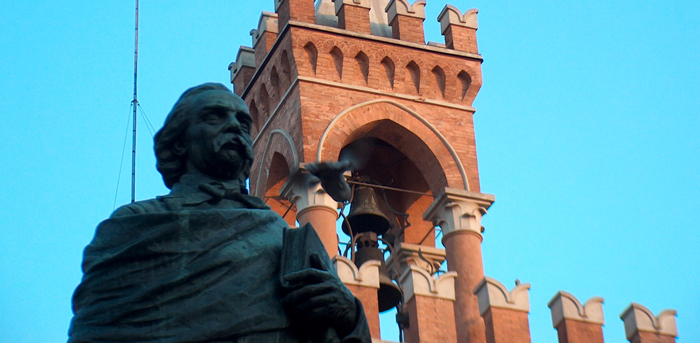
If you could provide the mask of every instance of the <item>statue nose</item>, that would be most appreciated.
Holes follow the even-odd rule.
[[[230,115],[227,121],[226,130],[232,132],[236,133],[240,133],[241,131],[241,125],[239,121],[237,119],[235,115]]]

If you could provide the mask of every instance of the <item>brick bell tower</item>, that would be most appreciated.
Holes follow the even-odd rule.
[[[426,1],[380,0],[313,0],[274,0],[275,13],[263,11],[257,29],[251,31],[253,48],[241,47],[230,69],[234,91],[247,102],[254,120],[252,132],[256,159],[250,178],[251,194],[261,197],[291,225],[310,223],[315,227],[343,281],[363,303],[374,339],[380,339],[379,311],[399,306],[405,342],[435,342],[486,343],[490,325],[503,319],[527,324],[527,284],[513,291],[519,307],[509,303],[500,307],[489,302],[489,292],[504,287],[496,281],[484,278],[481,249],[482,235],[481,219],[495,198],[480,191],[473,121],[473,102],[481,86],[481,58],[476,44],[477,9],[463,11],[447,4],[438,17],[445,43],[425,43],[423,29]],[[347,155],[358,161],[358,168],[349,177],[357,199],[360,187],[372,194],[373,203],[389,224],[381,233],[365,227],[352,227],[355,237],[339,238],[336,232],[340,206],[318,186],[309,186],[303,164],[319,160],[337,160]],[[386,251],[357,265],[360,245],[380,246]],[[400,292],[397,305],[383,290],[389,277]],[[444,249],[435,247],[436,236],[441,237]],[[438,270],[446,259],[447,270]],[[478,296],[477,285],[484,295]]]

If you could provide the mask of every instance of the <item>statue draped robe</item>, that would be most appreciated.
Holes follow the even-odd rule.
[[[69,343],[128,342],[245,342],[245,337],[256,338],[249,341],[269,341],[264,334],[276,336],[276,342],[305,342],[310,341],[291,333],[290,320],[280,302],[283,296],[280,281],[280,258],[283,252],[283,232],[289,228],[283,219],[264,205],[259,198],[241,195],[241,202],[226,200],[215,206],[200,202],[189,207],[181,205],[194,195],[197,200],[208,198],[191,190],[184,196],[177,196],[177,188],[173,188],[172,195],[130,205],[99,225],[94,238],[84,251],[83,270],[84,276],[73,297],[74,316],[69,333]],[[367,342],[370,336],[361,304],[356,300],[358,316],[355,329],[348,335],[337,340],[341,342]],[[178,211],[168,210],[174,198],[177,203]]]

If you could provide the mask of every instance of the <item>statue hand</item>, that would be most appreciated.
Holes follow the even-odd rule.
[[[294,322],[303,329],[317,331],[332,327],[342,336],[352,331],[356,324],[357,308],[354,297],[338,278],[333,275],[330,271],[324,270],[318,254],[312,254],[311,259],[311,268],[285,275],[284,278],[293,285],[292,289],[282,300],[283,305]]]
[[[346,171],[352,168],[352,163],[348,160],[342,160],[344,161],[332,162],[325,162],[311,163],[306,165],[306,170],[314,176],[309,182],[311,184],[316,184],[320,182],[324,190],[337,202],[349,201],[352,195],[352,191],[343,174]]]

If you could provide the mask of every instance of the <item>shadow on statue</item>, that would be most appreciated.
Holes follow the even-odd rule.
[[[74,317],[70,325],[68,342],[314,342],[372,342],[362,306],[337,277],[325,249],[311,226],[290,230],[285,221],[258,198],[248,195],[245,186],[253,160],[252,140],[249,133],[252,120],[244,101],[221,84],[204,84],[187,90],[178,100],[155,138],[157,168],[171,192],[167,195],[122,206],[98,226],[93,241],[85,248],[82,267],[84,276],[73,297]],[[335,200],[347,199],[349,188],[342,175],[349,163],[312,163],[310,171]]]

